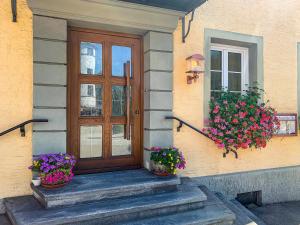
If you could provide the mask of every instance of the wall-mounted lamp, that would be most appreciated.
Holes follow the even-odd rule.
[[[196,81],[201,73],[204,73],[203,66],[204,68],[203,61],[206,59],[200,54],[195,54],[186,58],[187,65],[187,69],[186,73],[192,75],[187,75],[187,84],[191,84],[193,80]]]

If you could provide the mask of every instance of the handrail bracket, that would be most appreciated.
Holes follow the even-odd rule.
[[[179,124],[177,128],[177,132],[180,132],[181,128],[183,127],[183,123],[180,121],[179,120]]]
[[[25,125],[24,125],[20,127],[20,131],[21,137],[25,137],[25,132],[26,134],[25,129]]]

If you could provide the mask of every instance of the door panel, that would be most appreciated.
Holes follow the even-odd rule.
[[[136,37],[118,34],[72,28],[69,30],[68,61],[68,103],[69,101],[68,110],[68,152],[75,155],[77,159],[77,164],[75,169],[77,173],[104,171],[129,168],[138,168],[141,164],[141,117],[140,113],[141,99],[141,87],[140,83],[141,77],[141,39],[137,35]]]

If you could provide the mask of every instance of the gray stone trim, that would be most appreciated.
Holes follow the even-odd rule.
[[[67,87],[67,85],[54,84],[50,84],[38,83],[34,83],[35,86],[40,86],[55,87]]]
[[[65,131],[53,131],[55,132],[49,131],[46,131],[42,132],[33,132],[33,136],[32,140],[33,146],[33,155],[45,154],[46,153],[57,153],[61,152],[65,153],[66,151],[66,138],[67,136]]]
[[[168,71],[173,70],[173,53],[172,53],[171,53],[150,51],[144,55],[144,67],[145,71],[150,70],[166,70]]]
[[[274,202],[296,201],[300,200],[300,165],[298,166],[294,166],[270,169],[266,169],[251,171],[217,175],[210,176],[196,177],[192,178],[197,184],[206,186],[212,191],[216,192],[220,192],[228,198],[231,199],[235,199],[238,193],[243,193],[255,191],[262,191],[262,200],[263,204],[276,203]]]
[[[173,131],[173,129],[167,128],[160,128],[154,129],[144,128],[145,131]]]
[[[63,85],[67,85],[67,69],[66,65],[60,65],[42,64],[34,63],[33,72],[34,70],[34,83],[37,84],[50,84]]]
[[[165,90],[151,89],[145,89],[145,92],[172,92],[172,90]]]
[[[66,109],[66,107],[58,107],[44,106],[35,106],[32,108],[37,109]]]
[[[53,62],[39,61],[33,61],[34,64],[39,64],[54,65],[65,65],[66,67],[67,63],[63,63]]]
[[[156,30],[149,30],[143,35],[145,36],[150,32],[152,32],[164,34],[168,34],[173,35],[173,33],[171,32],[155,31]]]
[[[156,52],[169,53],[173,53],[173,51],[162,50],[148,49],[148,50],[144,52],[144,55],[151,51],[152,52]]]
[[[208,29],[206,28],[204,32],[204,55],[206,59],[205,62],[205,66],[204,89],[204,119],[209,118],[209,113],[210,87],[210,51],[212,39],[217,39],[221,40],[226,41],[233,44],[236,42],[237,46],[244,45],[248,46],[255,45],[257,53],[256,56],[256,62],[255,62],[257,66],[256,71],[257,69],[256,81],[260,88],[264,88],[264,84],[263,55],[263,36],[256,36],[245,34],[225,31],[212,29]]]
[[[67,21],[63,19],[55,18],[51,18],[43,16],[39,16],[35,15],[33,17],[33,28],[34,26],[33,34],[34,38],[48,39],[51,40],[62,41],[66,42],[67,38],[67,28],[66,30],[67,25]]]
[[[298,114],[298,118],[300,115],[300,42],[298,42],[297,45],[297,98]]]
[[[172,112],[172,109],[144,109],[144,111],[157,111],[168,112]]]
[[[33,102],[34,106],[54,107],[66,107],[67,97],[67,92],[66,87],[38,86],[34,86],[34,91]]]
[[[149,70],[145,70],[144,73],[151,72],[164,72],[173,73],[173,70],[163,70],[151,69],[147,69]]]
[[[53,133],[63,132],[67,132],[67,130],[33,130],[33,132],[38,133],[52,133],[55,132]]]
[[[67,62],[67,46],[65,42],[57,42],[41,40],[33,40],[34,45],[34,49],[33,56],[34,61],[44,62],[57,63],[62,63],[66,64]]]
[[[67,43],[67,41],[65,40],[56,39],[48,38],[35,37],[32,39],[37,40],[41,40],[48,41],[52,42],[50,41],[54,42],[58,42]]]
[[[145,34],[144,39],[144,148],[150,148],[154,146],[171,146],[173,143],[173,121],[165,120],[165,116],[172,115],[173,107],[173,35],[170,33],[162,33],[149,31]],[[150,163],[150,156],[147,151],[144,151],[144,166],[149,169]]]

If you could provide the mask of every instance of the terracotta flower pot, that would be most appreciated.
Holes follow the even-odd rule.
[[[170,175],[167,171],[166,167],[165,166],[160,164],[153,161],[151,161],[151,169],[154,174],[158,176],[170,176]]]
[[[46,184],[42,183],[41,185],[43,188],[50,189],[54,189],[63,187],[69,183],[67,181],[66,183],[52,184]]]

